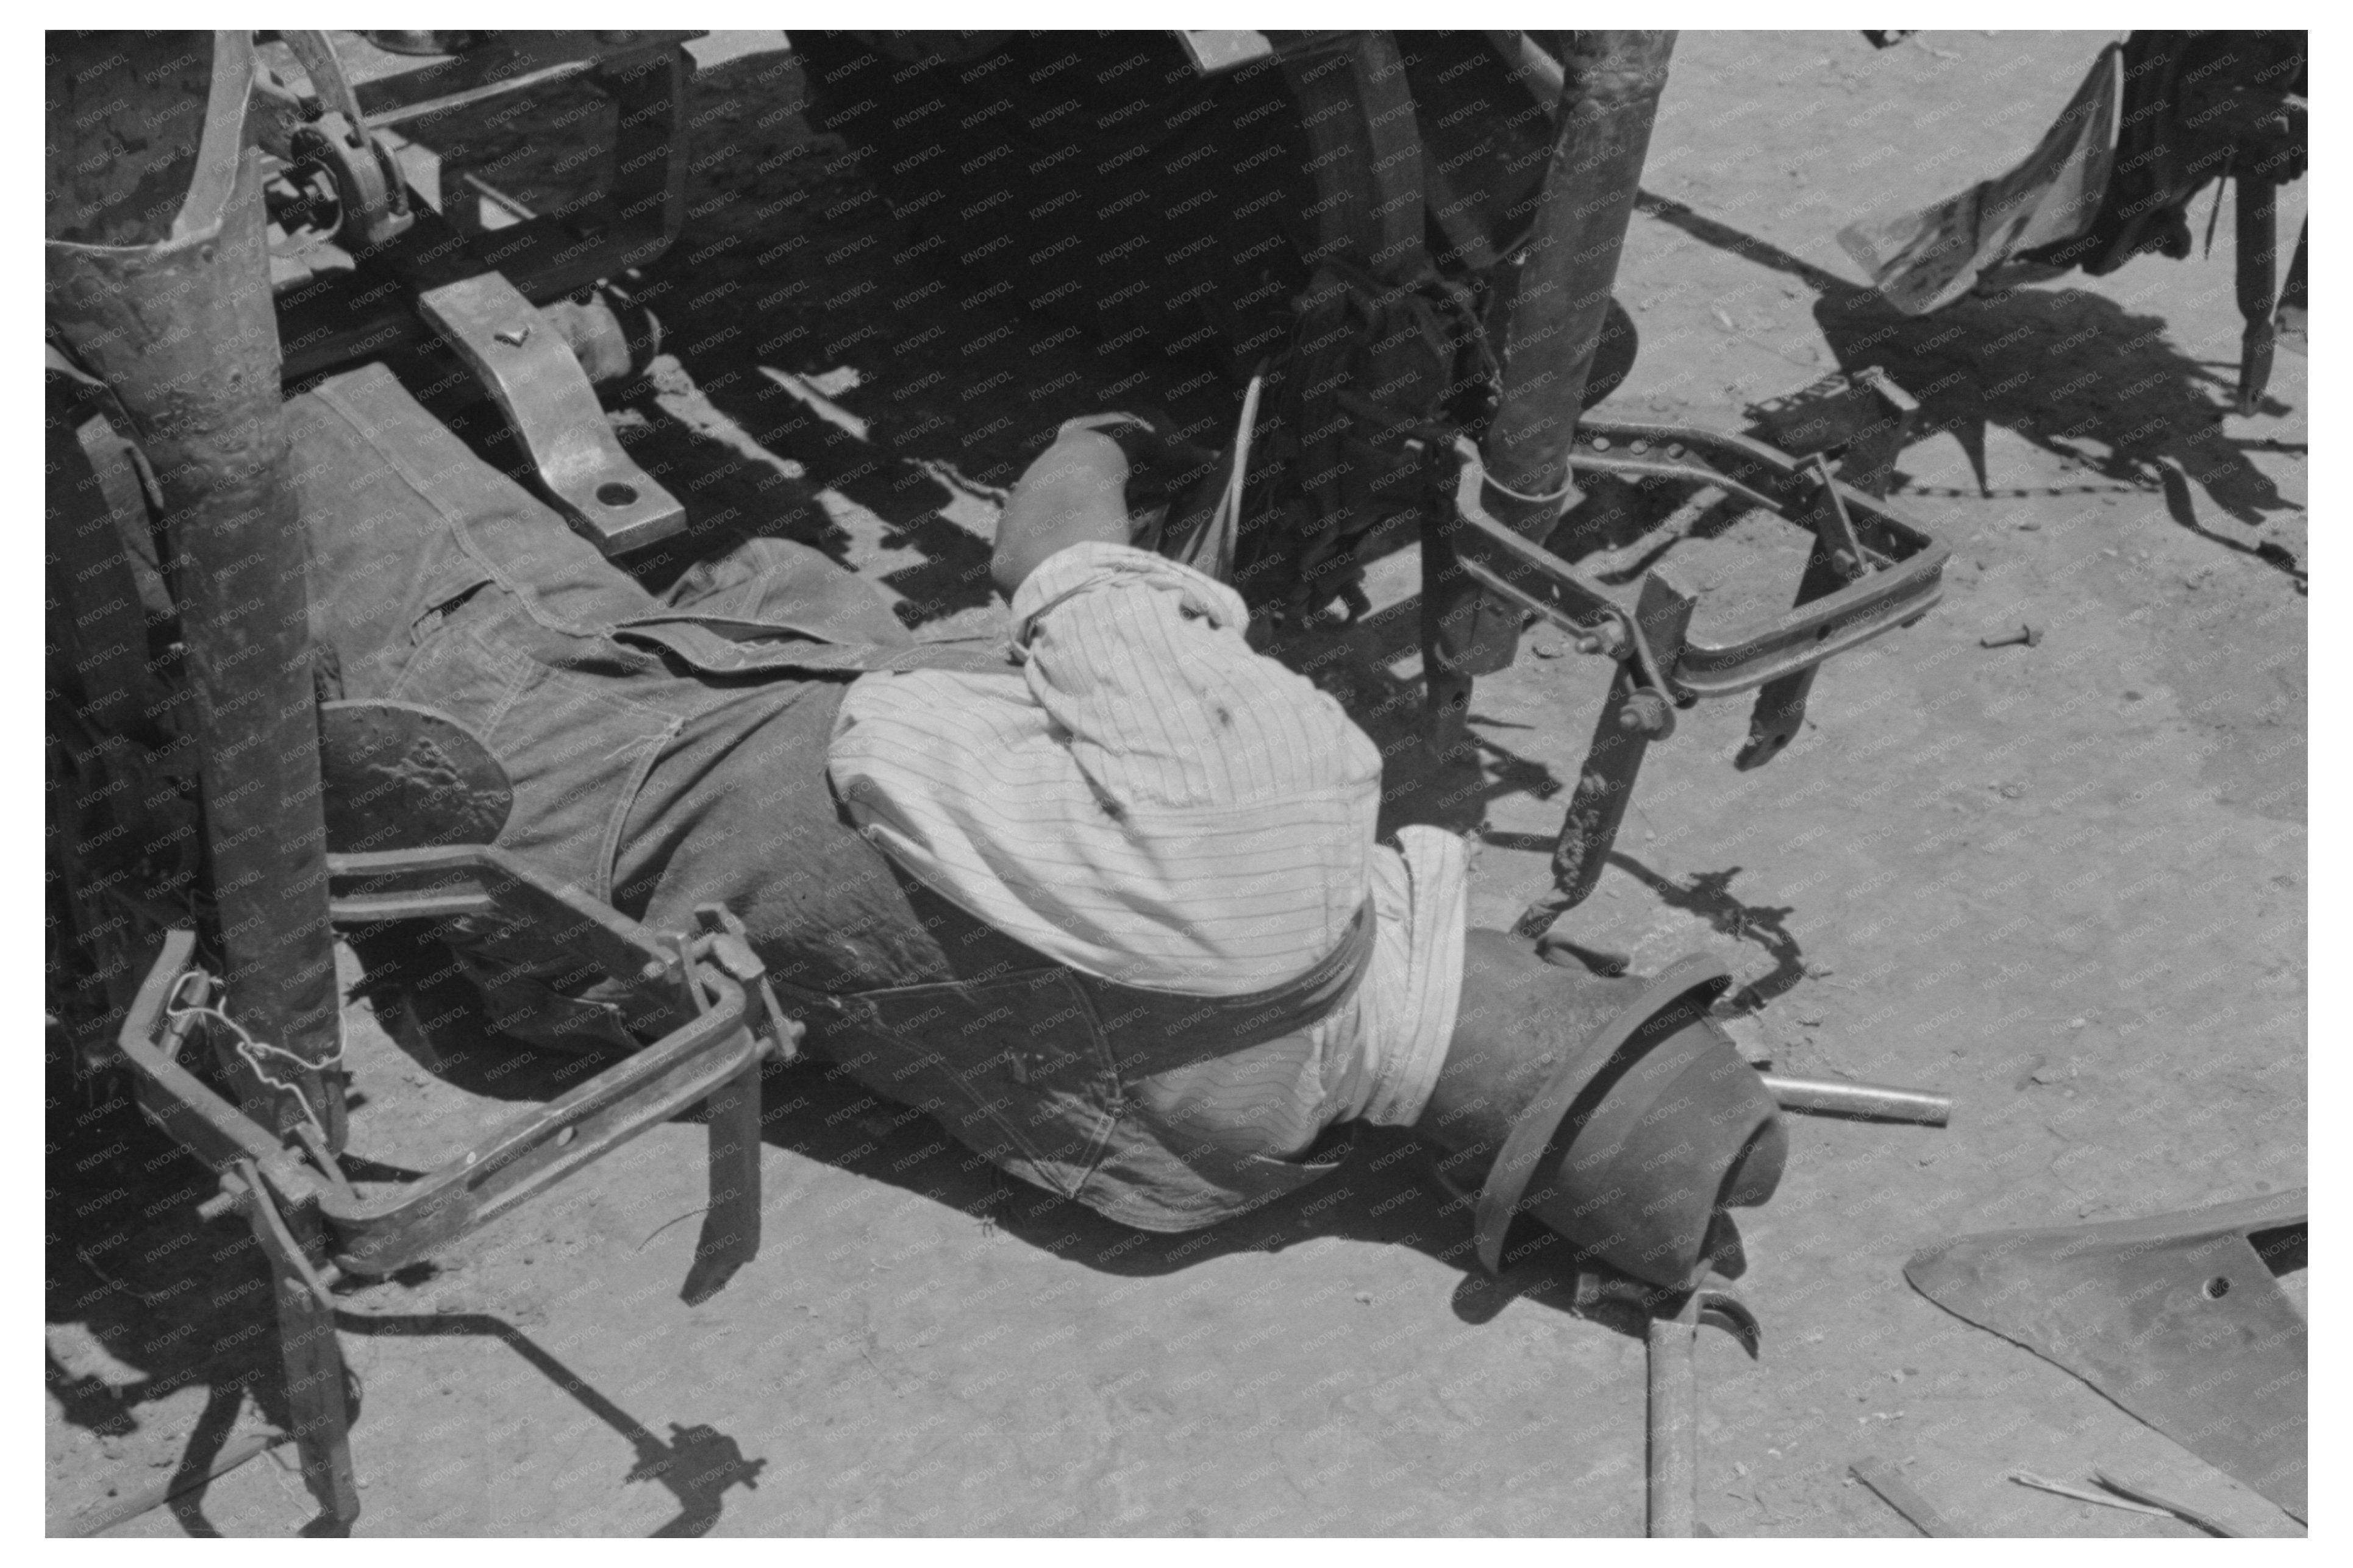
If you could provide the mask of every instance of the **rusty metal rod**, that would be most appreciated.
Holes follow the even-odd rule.
[[[1952,1107],[1951,1097],[1926,1091],[1831,1079],[1808,1079],[1761,1073],[1761,1080],[1781,1109],[1943,1126],[1948,1123]]]
[[[1596,353],[1676,35],[1672,31],[1590,31],[1573,34],[1564,68],[1560,124],[1535,224],[1521,265],[1506,333],[1502,402],[1481,451],[1492,486],[1528,494],[1551,494],[1567,480],[1570,446],[1588,374]],[[1557,516],[1557,507],[1531,507],[1505,493],[1488,502],[1492,512],[1523,532],[1548,528]]]
[[[281,419],[280,348],[268,279],[259,153],[243,142],[254,65],[249,34],[212,34],[212,89],[185,182],[170,205],[106,228],[54,213],[47,249],[47,325],[70,353],[113,390],[163,490],[172,578],[199,734],[206,847],[229,992],[224,1007],[261,1041],[281,1052],[270,1070],[301,1092],[337,1147],[343,1139],[340,1079],[320,1071],[340,1057],[340,1015],[328,906],[318,734],[301,544]],[[165,119],[181,111],[178,79],[159,68],[161,58],[206,48],[205,35],[90,35],[95,86]],[[287,1096],[261,1114],[283,1133],[305,1119]],[[94,132],[95,166],[113,167]]]
[[[1587,381],[1598,349],[1674,40],[1673,31],[1604,31],[1569,34],[1554,146],[1535,224],[1518,268],[1504,337],[1502,400],[1481,448],[1488,478],[1483,502],[1490,513],[1523,535],[1541,542],[1557,522],[1568,496],[1568,457]],[[1519,610],[1486,595],[1457,568],[1425,587],[1439,602],[1424,605],[1425,668],[1432,742],[1442,753],[1459,743],[1473,677],[1509,668],[1516,649]]]

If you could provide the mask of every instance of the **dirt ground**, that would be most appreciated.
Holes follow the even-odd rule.
[[[2100,36],[1928,32],[1882,54],[1851,33],[1683,36],[1618,286],[1643,343],[1610,413],[1740,427],[1743,405],[1841,367],[1881,363],[1924,401],[1931,429],[1903,454],[1897,504],[1954,549],[1944,603],[1924,622],[1827,667],[1800,739],[1764,770],[1734,771],[1746,703],[1703,704],[1653,752],[1599,893],[1561,929],[1651,968],[1694,949],[1721,952],[1765,1000],[1736,1032],[1784,1071],[1938,1089],[1958,1102],[1947,1130],[1792,1118],[1789,1171],[1774,1202],[1742,1216],[1762,1358],[1703,1336],[1700,1519],[1717,1535],[1912,1535],[1846,1468],[1876,1456],[1975,1533],[2184,1536],[2191,1528],[2018,1488],[2006,1473],[2129,1475],[2259,1535],[2297,1533],[2293,1521],[2051,1364],[1931,1305],[1899,1272],[1913,1250],[1967,1231],[2153,1213],[2299,1185],[2306,1180],[2306,444],[2301,345],[2282,352],[2265,413],[2224,419],[2238,344],[2227,220],[2211,259],[2156,258],[1906,321],[1873,303],[1832,237],[1851,218],[1943,196],[2023,155],[2087,67]],[[1539,1264],[1491,1282],[1470,1256],[1470,1224],[1400,1135],[1372,1135],[1336,1178],[1230,1226],[1185,1237],[1135,1234],[966,1163],[934,1128],[804,1066],[768,1082],[765,1252],[701,1308],[679,1300],[703,1200],[702,1129],[673,1122],[414,1273],[349,1292],[343,1342],[364,1394],[353,1437],[368,1534],[1641,1534],[1644,1354],[1639,1338],[1566,1312]],[[654,391],[618,415],[625,437],[709,529],[765,528],[816,542],[963,623],[997,614],[973,573],[1021,442],[1127,381],[1189,407],[1167,366],[1103,355],[1006,308],[996,350],[927,331],[961,280],[801,119],[795,59],[777,35],[733,35],[707,45],[695,100],[695,216],[647,290],[669,333]],[[57,1531],[282,1414],[252,1251],[192,1214],[188,1165],[120,1112],[93,1119],[86,1167],[53,1162],[48,1288],[47,1510]],[[1473,701],[1477,775],[1400,757],[1389,822],[1434,821],[1472,836],[1475,922],[1504,925],[1547,883],[1546,849],[1604,688],[1600,669],[1540,631]],[[423,1169],[557,1083],[547,1063],[434,1071],[353,1005],[355,1150],[383,1167]],[[1319,667],[1381,741],[1409,735],[1418,697],[1410,550],[1372,571],[1376,611]],[[290,1465],[268,1456],[117,1534],[289,1534],[315,1512]],[[1671,551],[1667,566],[1703,591],[1791,581],[1765,529],[1746,527]],[[2037,646],[1979,647],[2021,621],[2043,628]],[[2158,478],[2168,457],[2192,480],[2169,501]]]

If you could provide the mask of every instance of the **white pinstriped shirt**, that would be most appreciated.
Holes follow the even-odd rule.
[[[1328,695],[1245,643],[1246,606],[1231,589],[1196,571],[1128,546],[1084,542],[1051,555],[1018,589],[1011,606],[1021,666],[997,672],[920,670],[864,676],[846,694],[828,752],[829,773],[854,822],[907,870],[980,919],[1052,958],[1100,977],[1155,989],[1216,996],[1264,990],[1294,979],[1331,952],[1369,895],[1377,919],[1373,963],[1354,999],[1311,1029],[1139,1085],[1145,1103],[1260,1153],[1296,1152],[1328,1121],[1354,1117],[1410,1122],[1434,1083],[1459,1000],[1466,861],[1460,840],[1437,829],[1406,828],[1396,849],[1376,845],[1380,753]]]

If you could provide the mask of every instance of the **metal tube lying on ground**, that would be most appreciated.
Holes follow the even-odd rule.
[[[1926,1091],[1830,1079],[1797,1078],[1767,1073],[1759,1075],[1768,1092],[1783,1110],[1835,1114],[1943,1126],[1948,1124],[1952,1104],[1950,1097]]]

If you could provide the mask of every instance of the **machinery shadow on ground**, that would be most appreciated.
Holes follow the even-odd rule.
[[[841,1068],[816,1058],[765,1070],[763,1142],[854,1175],[915,1194],[969,1215],[976,1229],[1123,1278],[1167,1275],[1215,1258],[1332,1237],[1412,1248],[1463,1272],[1451,1301],[1463,1321],[1482,1323],[1519,1296],[1568,1311],[1575,1260],[1568,1247],[1527,1220],[1513,1230],[1508,1267],[1499,1279],[1482,1274],[1473,1254],[1471,1197],[1453,1190],[1436,1164],[1447,1152],[1398,1129],[1356,1128],[1350,1155],[1335,1173],[1301,1192],[1204,1230],[1173,1234],[1145,1233],[1115,1223],[1074,1202],[1004,1174],[945,1136],[923,1110],[881,1100]],[[473,1092],[529,1100],[551,1099],[578,1080],[581,1059],[504,1044],[438,995],[429,1004],[443,1023],[434,1033],[440,1077]],[[1639,1336],[1639,1323],[1605,1313],[1598,1320]],[[787,1244],[772,1226],[768,1247]]]
[[[174,1479],[192,1480],[206,1472],[229,1438],[244,1398],[251,1394],[262,1424],[284,1431],[291,1426],[278,1343],[269,1310],[271,1275],[243,1218],[205,1225],[194,1206],[219,1190],[214,1174],[119,1099],[80,1125],[109,1152],[104,1161],[50,1166],[44,1320],[52,1329],[43,1378],[66,1423],[108,1437],[127,1435],[143,1424],[145,1408],[193,1386],[207,1394]],[[200,1511],[201,1491],[193,1489],[168,1504],[191,1535],[218,1535]],[[54,1525],[67,1534],[79,1528],[70,1515]],[[60,1344],[82,1347],[61,1359]]]
[[[1523,793],[1541,801],[1556,797],[1565,785],[1547,764],[1522,755],[1484,734],[1471,733],[1457,751],[1442,756],[1429,744],[1422,679],[1397,674],[1391,666],[1419,650],[1419,597],[1415,595],[1348,623],[1330,616],[1288,634],[1265,650],[1333,697],[1374,742],[1383,760],[1383,799],[1376,831],[1386,837],[1406,825],[1421,824],[1465,834],[1482,827],[1489,805],[1501,796]],[[1474,727],[1493,725],[1473,712]]]
[[[1667,905],[1706,920],[1715,931],[1740,941],[1756,942],[1774,960],[1774,969],[1740,988],[1739,999],[1745,1006],[1754,1008],[1792,989],[1807,973],[1802,950],[1785,922],[1796,907],[1748,904],[1732,896],[1729,885],[1743,868],[1735,865],[1719,871],[1694,872],[1688,882],[1678,882],[1655,871],[1620,849],[1610,853],[1608,861],[1633,877]]]
[[[720,1520],[726,1490],[738,1484],[754,1490],[768,1460],[745,1458],[736,1439],[710,1426],[671,1424],[669,1439],[662,1439],[516,1326],[486,1313],[390,1314],[346,1310],[337,1313],[337,1328],[350,1334],[419,1337],[464,1336],[499,1340],[590,1413],[631,1443],[637,1461],[621,1479],[623,1485],[652,1480],[670,1490],[680,1511],[650,1532],[652,1538],[692,1538],[706,1535]]]
[[[191,1225],[189,1208],[216,1185],[208,1171],[125,1109],[118,1134],[131,1174],[110,1168],[90,1184],[151,1217],[113,1230],[96,1253],[53,1234],[46,1272],[46,1321],[103,1352],[115,1369],[138,1369],[129,1380],[65,1364],[54,1345],[45,1353],[44,1382],[67,1422],[102,1435],[124,1435],[140,1426],[142,1407],[193,1386],[206,1393],[166,1489],[178,1492],[163,1504],[187,1535],[207,1539],[222,1533],[205,1514],[206,1474],[233,1439],[246,1398],[254,1400],[260,1425],[284,1432],[291,1426],[276,1332],[266,1313],[271,1276],[241,1218],[213,1226]],[[724,1492],[738,1483],[754,1488],[766,1460],[744,1458],[735,1439],[707,1426],[673,1426],[669,1438],[659,1437],[520,1329],[487,1313],[372,1313],[353,1305],[337,1311],[339,1330],[362,1335],[467,1336],[497,1339],[634,1446],[637,1461],[622,1481],[658,1481],[676,1496],[679,1512],[651,1533],[659,1537],[703,1536],[719,1521]],[[51,1203],[69,1213],[88,1187],[68,1181]],[[230,1301],[259,1301],[265,1316],[227,1317],[221,1309]],[[302,1530],[304,1534],[339,1533],[335,1521],[322,1515]],[[347,1391],[355,1425],[364,1418],[356,1380]],[[72,1533],[78,1520],[69,1515],[53,1521],[53,1531]],[[406,1283],[432,1276],[429,1264],[400,1276]]]
[[[1461,1273],[1449,1302],[1462,1321],[1482,1324],[1520,1297],[1569,1313],[1577,1260],[1570,1246],[1526,1219],[1514,1226],[1501,1277],[1489,1277],[1477,1262],[1472,1225],[1476,1188],[1460,1194],[1438,1167],[1448,1152],[1398,1129],[1356,1128],[1351,1154],[1335,1173],[1295,1194],[1202,1230],[1166,1234],[1138,1231],[978,1163],[964,1147],[944,1141],[928,1118],[891,1106],[861,1118],[857,1109],[872,1098],[846,1075],[815,1063],[791,1071],[795,1109],[768,1121],[767,1141],[824,1163],[911,1192],[970,1215],[981,1230],[1122,1279],[1162,1277],[1240,1253],[1279,1253],[1291,1246],[1330,1238],[1412,1248]],[[1640,1320],[1607,1308],[1587,1314],[1617,1331],[1641,1337]]]
[[[1983,492],[2001,494],[1986,471],[1986,429],[1993,424],[2109,479],[2149,490],[2158,487],[2161,460],[2170,458],[2204,488],[2215,504],[2242,525],[2259,526],[2268,513],[2300,510],[2242,453],[2249,444],[2226,437],[2219,398],[2234,385],[2235,367],[2190,359],[2170,344],[2163,317],[2132,313],[2104,295],[2080,288],[2021,288],[1982,298],[1970,296],[1928,316],[1905,316],[1879,295],[1683,204],[1645,191],[1637,203],[1643,213],[1723,250],[1803,282],[1819,293],[1813,314],[1842,372],[1880,365],[1922,405],[1915,440],[1948,431],[1960,442]]]

